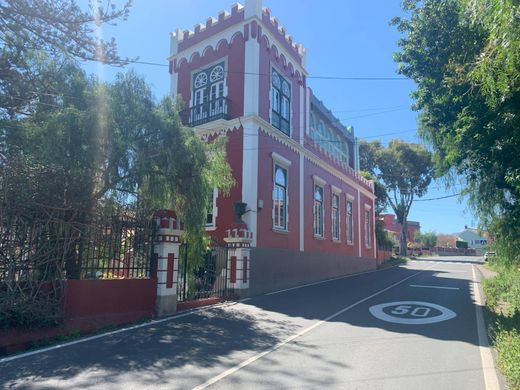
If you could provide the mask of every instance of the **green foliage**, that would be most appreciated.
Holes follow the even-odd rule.
[[[520,272],[517,268],[509,266],[504,266],[500,261],[494,264],[494,268],[498,270],[498,275],[493,278],[484,280],[483,286],[486,297],[486,305],[488,314],[490,318],[491,330],[490,334],[492,342],[498,353],[497,362],[499,367],[507,379],[512,389],[520,389]]]
[[[498,353],[497,362],[499,367],[504,374],[508,381],[512,390],[516,390],[520,389],[520,333],[519,329],[505,330],[500,329],[496,331],[496,335],[494,339],[494,345],[496,348]]]
[[[409,18],[395,18],[392,22],[404,36],[399,42],[401,51],[394,56],[399,65],[399,72],[414,80],[418,87],[413,94],[416,109],[420,111],[420,135],[432,145],[438,174],[452,170],[466,178],[471,205],[480,217],[482,225],[496,237],[497,242],[511,254],[520,252],[520,176],[520,117],[520,6],[516,0],[409,0],[404,3],[404,9],[409,12]]]
[[[0,3],[0,18],[2,26],[0,34],[0,116],[11,117],[30,114],[33,100],[56,92],[45,82],[50,79],[59,78],[62,71],[61,67],[50,68],[41,66],[41,59],[47,57],[61,64],[71,59],[93,60],[118,65],[126,64],[130,60],[120,58],[116,52],[116,44],[114,40],[107,42],[98,38],[97,31],[104,23],[113,25],[118,21],[127,19],[130,8],[130,1],[117,8],[111,0],[91,2],[88,10],[82,10],[74,0],[7,0]]]
[[[378,141],[369,143],[365,142],[360,142],[361,167],[375,178],[376,189],[380,194],[377,205],[378,212],[382,212],[388,204],[394,210],[398,222],[403,226],[400,243],[400,254],[406,254],[406,246],[407,240],[406,233],[407,229],[406,222],[413,200],[424,195],[433,177],[433,164],[431,154],[423,147],[417,144],[409,143],[399,140],[392,140],[386,149]]]
[[[420,243],[421,244],[423,248],[433,248],[438,245],[437,244],[437,236],[436,232],[432,231],[428,232],[424,232],[424,233],[417,232],[414,238],[416,242]]]

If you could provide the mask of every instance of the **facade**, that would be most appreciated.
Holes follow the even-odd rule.
[[[488,244],[488,239],[476,229],[465,226],[465,230],[458,235],[458,241],[463,241],[468,243],[468,248],[475,249],[477,254],[483,254]]]
[[[384,224],[384,228],[398,243],[401,236],[401,224],[398,223],[395,215],[391,214],[384,214],[383,217]],[[420,223],[416,221],[407,221],[407,238],[409,242],[415,242],[415,235],[420,232]]]
[[[233,204],[240,201],[247,204],[247,211],[242,217],[252,235],[251,247],[267,250],[272,254],[285,253],[284,259],[301,252],[342,259],[351,258],[376,259],[373,183],[361,177],[358,172],[358,147],[352,128],[347,128],[340,123],[307,86],[306,51],[303,45],[295,43],[267,8],[262,8],[261,0],[247,0],[245,6],[236,3],[230,12],[223,11],[218,16],[195,26],[194,31],[177,29],[171,36],[170,70],[172,94],[186,104],[181,116],[185,124],[194,128],[201,137],[209,141],[219,136],[227,136],[227,156],[237,184],[226,197],[215,191],[207,222],[207,231],[222,243],[234,221]]]

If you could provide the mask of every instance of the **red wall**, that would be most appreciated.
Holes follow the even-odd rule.
[[[263,209],[258,211],[257,216],[258,220],[257,225],[257,247],[283,248],[297,250],[299,250],[299,158],[296,152],[292,151],[265,133],[259,131],[258,199],[263,201],[264,205]],[[273,205],[272,197],[274,180],[273,175],[273,165],[272,152],[276,152],[292,162],[288,170],[288,232],[277,232],[273,231],[272,209]]]
[[[219,192],[217,199],[217,213],[216,222],[217,230],[207,232],[213,237],[217,239],[219,243],[224,244],[223,238],[227,236],[225,230],[231,228],[235,218],[234,207],[235,202],[242,200],[242,168],[243,158],[242,154],[243,146],[243,130],[241,128],[227,133],[228,140],[226,148],[228,162],[231,168],[236,183],[227,196]]]
[[[226,77],[226,81],[228,89],[228,98],[230,101],[229,113],[231,118],[239,117],[243,115],[244,88],[245,42],[242,32],[239,32],[233,36],[232,42],[228,43],[224,41],[218,44],[216,49],[209,47],[201,54],[195,53],[190,62],[182,61],[178,64],[178,92],[182,97],[185,103],[185,108],[189,108],[189,103],[191,96],[191,75],[193,71],[203,68],[210,64],[227,58],[227,65],[228,72]]]
[[[262,38],[260,42],[260,65],[259,90],[259,116],[270,123],[270,109],[271,67],[274,67],[291,85],[291,138],[298,141],[300,133],[300,127],[304,125],[300,123],[300,83],[304,81],[295,75],[293,75],[287,61],[288,59],[284,62],[281,55],[272,48],[267,46],[267,40]],[[279,42],[274,43],[278,46]]]
[[[140,319],[153,317],[156,299],[157,282],[156,278],[144,279],[66,280],[66,293],[64,310],[66,323],[84,319],[96,319],[101,320],[107,325],[135,321]]]
[[[339,179],[313,164],[305,159],[304,192],[305,190],[304,200],[305,206],[304,211],[305,215],[304,219],[305,223],[305,250],[333,253],[340,253],[352,256],[359,256],[358,200],[358,195],[357,190],[339,180]],[[314,205],[313,192],[314,184],[313,175],[316,175],[327,182],[324,187],[324,239],[314,238],[313,221],[313,203]],[[331,210],[332,189],[331,185],[341,189],[340,200],[340,242],[334,242],[332,239],[332,221]],[[354,197],[353,202],[354,241],[353,245],[347,244],[346,231],[346,193]],[[367,204],[371,206],[371,212],[373,212],[373,202],[366,196],[361,193],[361,229],[362,257],[374,258],[373,241],[371,250],[364,247],[364,205]],[[371,217],[371,226],[373,230],[373,222]]]

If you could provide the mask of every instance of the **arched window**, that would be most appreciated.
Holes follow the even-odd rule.
[[[273,227],[276,229],[287,230],[287,170],[278,165],[275,165],[274,176],[273,203]]]
[[[288,81],[283,78],[274,68],[271,75],[271,124],[289,136],[290,134],[291,97],[291,87]]]

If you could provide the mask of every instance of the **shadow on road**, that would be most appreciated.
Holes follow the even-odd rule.
[[[137,387],[147,385],[190,388],[259,352],[266,350],[314,323],[386,287],[415,274],[417,270],[400,267],[375,273],[361,275],[274,295],[257,297],[247,302],[223,307],[217,307],[188,316],[9,362],[0,364],[0,387],[51,388],[65,385],[70,388],[98,388],[106,384],[119,388],[129,384]],[[397,301],[403,299],[396,294],[397,289],[391,289],[378,296],[374,303],[366,302],[329,321],[365,328],[379,328],[406,335],[415,334],[430,338],[478,344],[478,338],[474,327],[444,323],[410,327],[377,320],[368,313],[367,306],[384,301]],[[277,352],[289,354],[295,350],[315,360],[313,372],[299,372],[299,380],[307,381],[309,388],[317,388],[332,383],[330,366],[348,370],[347,365],[331,359],[324,353],[296,339]],[[470,281],[452,278],[446,280],[458,285],[461,293],[457,299],[446,293],[445,306],[457,310],[458,319],[475,319],[475,305],[469,298]],[[427,270],[420,273],[421,277],[439,278],[444,274],[440,271]],[[282,367],[272,366],[272,371],[284,374]],[[267,363],[272,356],[267,355],[263,358]],[[264,383],[269,383],[269,378],[263,378]]]

